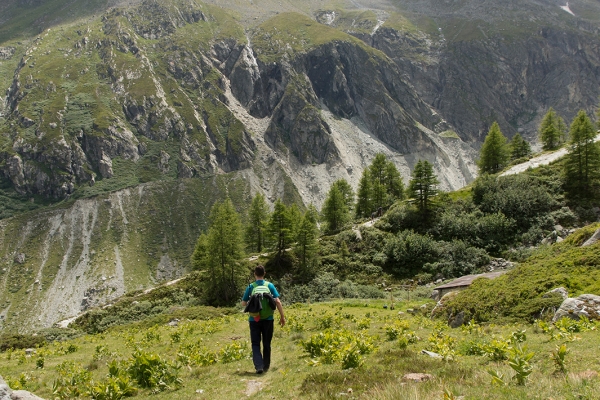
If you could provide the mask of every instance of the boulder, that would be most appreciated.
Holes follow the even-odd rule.
[[[600,227],[587,241],[582,244],[582,248],[583,247],[589,246],[595,244],[599,239],[600,241]]]
[[[434,378],[431,374],[421,373],[409,373],[404,375],[402,379],[406,381],[421,382],[429,381],[430,380]]]
[[[565,299],[555,314],[552,321],[554,322],[564,317],[575,319],[578,319],[584,316],[592,320],[600,320],[600,296],[592,294],[583,294],[576,298],[569,298]]]
[[[458,294],[458,291],[454,291],[446,294],[438,301],[436,305],[431,312],[431,317],[434,317],[444,315],[445,311],[445,307],[444,307],[447,301],[448,301]]]
[[[13,391],[10,398],[12,400],[45,400],[27,391],[23,390],[16,390],[18,391]]]
[[[564,287],[560,287],[549,291],[542,296],[543,298],[547,298],[552,296],[552,294],[556,294],[560,295],[563,299],[564,300],[568,298],[568,292]]]
[[[8,385],[5,382],[1,376],[0,377],[0,400],[9,400],[11,399],[10,394],[11,396],[12,391]]]
[[[448,323],[451,328],[457,328],[463,325],[465,321],[465,318],[464,311],[460,311],[456,316],[451,317]]]

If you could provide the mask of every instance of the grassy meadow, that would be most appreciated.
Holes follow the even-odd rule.
[[[553,326],[545,323],[502,325],[478,325],[472,322],[460,328],[450,329],[444,321],[431,320],[421,307],[431,310],[432,302],[412,295],[413,301],[397,301],[393,311],[388,300],[337,300],[323,303],[291,305],[285,308],[288,323],[283,329],[276,325],[271,369],[264,375],[255,375],[251,359],[247,314],[240,313],[203,320],[180,320],[176,326],[137,324],[114,327],[100,334],[82,336],[38,348],[30,356],[23,350],[0,352],[0,372],[13,389],[23,388],[47,399],[85,398],[114,399],[133,394],[136,398],[187,399],[275,398],[289,399],[344,398],[395,399],[600,399],[600,357],[597,323],[562,321]],[[402,378],[409,373],[428,373],[432,377],[424,382],[415,382]],[[425,356],[421,350],[436,352],[440,357]],[[413,315],[405,312],[409,307],[420,311]]]

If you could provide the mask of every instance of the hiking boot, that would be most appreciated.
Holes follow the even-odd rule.
[[[256,374],[263,374],[264,370],[263,372],[263,369],[257,369],[256,372]]]

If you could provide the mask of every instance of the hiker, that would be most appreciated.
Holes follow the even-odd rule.
[[[279,323],[282,328],[285,324],[285,319],[282,305],[280,301],[278,292],[273,284],[264,280],[265,274],[265,267],[259,264],[254,270],[255,281],[247,287],[242,299],[242,305],[246,307],[245,311],[250,312],[249,322],[254,366],[257,374],[261,374],[269,370],[271,358],[271,341],[273,336],[274,326],[274,320],[273,316],[275,307],[279,312]],[[261,309],[258,313],[256,309],[249,309],[250,306],[255,307],[257,300]],[[260,345],[262,337],[263,350],[262,355]]]

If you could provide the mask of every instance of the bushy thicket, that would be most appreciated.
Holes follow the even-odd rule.
[[[332,272],[343,279],[356,276],[358,271],[386,273],[398,278],[411,278],[421,273],[447,278],[482,272],[491,257],[515,255],[520,261],[522,252],[506,251],[536,245],[553,231],[556,224],[561,224],[567,227],[575,226],[583,213],[573,211],[566,202],[562,190],[562,183],[558,168],[549,167],[523,174],[501,177],[484,175],[475,181],[470,192],[455,200],[448,194],[437,196],[433,211],[425,218],[411,202],[397,202],[373,228],[360,228],[362,240],[358,240],[354,231],[349,230],[321,242],[321,266],[323,270]]]
[[[76,319],[72,326],[83,330],[88,333],[95,333],[102,332],[111,327],[151,319],[154,323],[158,323],[175,315],[180,315],[190,319],[205,318],[222,312],[214,308],[201,306],[201,297],[202,289],[200,272],[193,272],[184,279],[173,285],[160,287],[148,293],[132,292],[121,298],[117,303],[104,308],[91,310]],[[169,315],[161,319],[161,315]]]
[[[336,298],[383,298],[383,293],[374,286],[357,284],[349,280],[342,281],[338,279],[331,273],[327,272],[320,275],[307,284],[291,286],[282,295],[283,300],[287,303],[310,302],[316,302]]]

